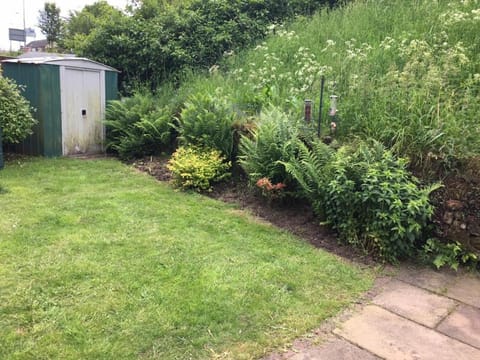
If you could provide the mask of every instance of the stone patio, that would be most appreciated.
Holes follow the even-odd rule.
[[[312,360],[331,359],[356,359],[360,360],[385,359],[480,360],[480,275],[465,272],[435,271],[430,269],[405,266],[396,271],[396,274],[382,279],[382,283],[376,287],[375,293],[361,305],[357,305],[349,314],[341,316],[334,320],[334,324],[317,339],[318,345],[303,346],[296,350],[294,344],[289,352],[272,354],[264,359]]]

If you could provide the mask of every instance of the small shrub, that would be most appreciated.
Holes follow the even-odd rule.
[[[172,173],[175,185],[184,189],[192,189],[196,191],[210,191],[213,183],[226,179],[230,176],[229,170],[232,164],[226,160],[219,150],[193,147],[180,147],[172,156],[167,166]]]
[[[279,199],[283,197],[285,195],[284,190],[286,187],[286,185],[282,183],[272,184],[270,180],[267,178],[261,178],[256,182],[256,186],[260,189],[263,196],[271,200],[275,199]]]
[[[185,103],[185,107],[177,119],[177,123],[174,127],[178,133],[180,143],[185,146],[190,145],[215,149],[221,151],[224,156],[231,160],[234,146],[234,130],[235,114],[232,112],[226,99],[220,95],[217,98],[207,94],[198,93],[193,96]]]
[[[32,134],[32,127],[38,122],[32,117],[33,108],[31,108],[30,104],[21,94],[21,87],[19,86],[12,80],[2,77],[0,72],[0,126],[3,130],[3,142],[12,144],[22,142],[27,136]]]
[[[460,264],[468,264],[474,266],[478,264],[478,256],[462,247],[462,246],[458,241],[446,243],[441,242],[437,239],[432,238],[427,240],[421,250],[420,256],[427,262],[433,264],[438,269],[444,266],[448,266],[452,269],[456,271]]]
[[[280,162],[287,162],[290,158],[294,157],[297,150],[298,138],[298,133],[296,121],[292,120],[284,113],[276,108],[272,108],[262,112],[256,128],[252,129],[250,134],[241,137],[239,149],[239,163],[243,169],[247,174],[252,185],[262,178],[266,178],[273,183],[282,183],[290,187],[294,181]]]
[[[126,159],[144,156],[167,151],[173,146],[172,133],[170,125],[172,114],[172,110],[168,107],[158,108],[156,102],[155,97],[151,94],[144,94],[138,93],[131,97],[121,100],[110,101],[106,111],[107,149],[111,149],[118,153],[121,158]]]

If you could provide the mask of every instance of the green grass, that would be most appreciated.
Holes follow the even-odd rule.
[[[9,164],[0,173],[0,183],[7,190],[0,195],[0,359],[112,359],[155,358],[160,359],[255,358],[301,335],[351,302],[372,284],[372,273],[346,263],[284,232],[258,221],[233,207],[200,195],[175,192],[169,187],[114,160],[33,159]]]

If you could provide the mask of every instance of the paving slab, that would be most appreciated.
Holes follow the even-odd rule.
[[[373,299],[373,303],[402,316],[431,328],[435,327],[452,311],[456,308],[457,304],[455,301],[435,294],[429,291],[413,286],[402,281],[392,280],[384,288],[382,292]]]
[[[435,293],[444,294],[449,286],[453,285],[456,281],[456,274],[446,271],[435,271],[431,269],[412,267],[405,267],[400,269],[397,278],[412,285],[427,289]]]
[[[453,339],[447,336],[390,312],[376,305],[366,305],[362,311],[345,322],[341,327],[334,330],[336,334],[380,357],[392,360],[421,359],[444,360],[465,360],[480,359],[480,350]]]
[[[465,305],[461,305],[458,309],[451,314],[438,326],[437,330],[443,333],[480,349],[480,309]]]
[[[452,284],[447,286],[446,295],[459,301],[464,303],[475,307],[480,308],[480,276],[471,274],[468,274],[458,278],[456,282]]]
[[[288,360],[330,360],[334,359],[349,360],[379,360],[380,358],[342,339],[336,339],[329,342],[295,355]]]

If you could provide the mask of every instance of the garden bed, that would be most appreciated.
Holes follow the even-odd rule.
[[[210,197],[229,203],[233,203],[259,217],[306,240],[316,247],[321,248],[347,259],[366,264],[374,264],[373,258],[357,249],[341,244],[334,233],[324,226],[320,225],[318,220],[314,215],[310,205],[302,202],[284,202],[278,201],[268,202],[265,198],[249,190],[246,180],[241,179],[218,184],[214,186],[213,191],[206,194]],[[171,180],[171,174],[166,165],[169,158],[152,156],[139,159],[132,163],[134,167],[153,176],[160,181],[167,181]]]
[[[306,240],[315,246],[356,262],[370,264],[374,262],[373,258],[357,249],[339,243],[335,234],[325,227],[320,225],[311,208],[308,204],[300,202],[269,202],[259,195],[249,190],[245,180],[236,180],[225,183],[217,184],[208,196],[221,200],[228,203],[233,203],[261,218]],[[479,167],[480,161],[472,161],[463,174],[451,174],[442,181],[444,186],[433,194],[432,201],[436,209],[433,221],[436,227],[436,234],[439,238],[451,241],[458,241],[480,256],[480,171]],[[147,173],[162,181],[170,181],[171,173],[166,167],[168,157],[147,157],[135,161],[133,165],[139,170]]]

